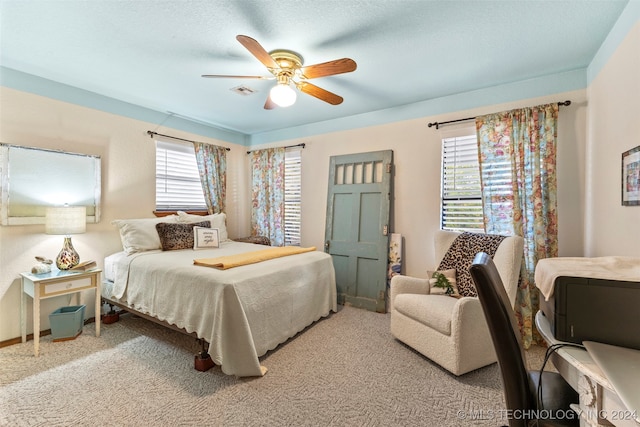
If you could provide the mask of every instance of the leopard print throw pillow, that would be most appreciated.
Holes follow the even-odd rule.
[[[181,223],[159,223],[155,226],[160,239],[162,250],[165,251],[183,249],[193,249],[194,243],[194,233],[193,228],[196,226],[210,228],[211,226],[210,221],[201,221],[203,222],[185,224]]]

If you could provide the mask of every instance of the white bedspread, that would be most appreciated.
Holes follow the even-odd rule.
[[[640,258],[632,257],[610,256],[608,257],[596,257],[592,258],[582,257],[569,257],[549,258],[538,261],[535,272],[535,282],[541,293],[547,301],[553,295],[555,279],[562,276],[627,281],[640,281]]]
[[[337,294],[332,260],[328,254],[316,251],[275,259],[227,270],[221,270],[193,265],[193,259],[230,255],[262,248],[264,246],[237,242],[224,242],[218,249],[204,250],[150,251],[116,258],[113,287],[105,287],[108,293],[105,297],[125,304],[134,309],[195,333],[210,343],[209,352],[215,363],[221,366],[223,373],[240,376],[262,376],[267,369],[261,369],[258,358],[320,318],[337,309]]]

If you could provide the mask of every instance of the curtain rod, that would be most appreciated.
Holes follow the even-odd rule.
[[[465,121],[474,120],[477,118],[475,117],[470,117],[468,118],[460,119],[448,121],[440,122],[434,122],[428,123],[428,127],[430,128],[434,126],[435,126],[436,129],[439,129],[439,126],[448,124],[453,123]],[[571,102],[572,101],[568,100],[563,102],[558,102],[558,106],[567,106],[571,105]]]
[[[156,135],[161,136],[173,139],[189,142],[193,143],[197,143],[199,141],[195,141],[181,138],[168,135],[162,134],[148,130],[147,133],[152,139],[154,135]],[[227,147],[222,147],[224,148],[228,151],[232,150],[231,149]]]
[[[285,148],[302,147],[304,149],[306,144],[305,143],[301,143],[299,144],[286,146],[283,148],[287,149]],[[259,151],[257,150],[251,150],[246,153],[249,154],[254,151]]]

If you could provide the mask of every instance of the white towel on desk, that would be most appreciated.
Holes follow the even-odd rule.
[[[635,281],[640,282],[640,258],[634,257],[609,256],[592,258],[580,257],[570,257],[548,258],[538,261],[535,272],[535,282],[546,301],[553,295],[555,280],[559,277],[579,277],[612,280],[629,281]]]

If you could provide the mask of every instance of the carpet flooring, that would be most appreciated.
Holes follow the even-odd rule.
[[[40,357],[33,358],[33,341],[0,349],[0,425],[8,426],[293,426],[493,426],[506,424],[500,413],[504,408],[499,370],[496,363],[457,378],[393,338],[389,331],[389,315],[341,306],[339,312],[324,318],[260,359],[269,371],[263,378],[238,378],[222,374],[218,366],[204,373],[193,370],[193,356],[199,349],[192,338],[131,315],[123,315],[118,323],[103,325],[100,339],[95,337],[95,326],[89,323],[75,340],[52,343],[50,335],[41,339]],[[535,347],[530,351],[532,368],[538,366],[545,350]]]

